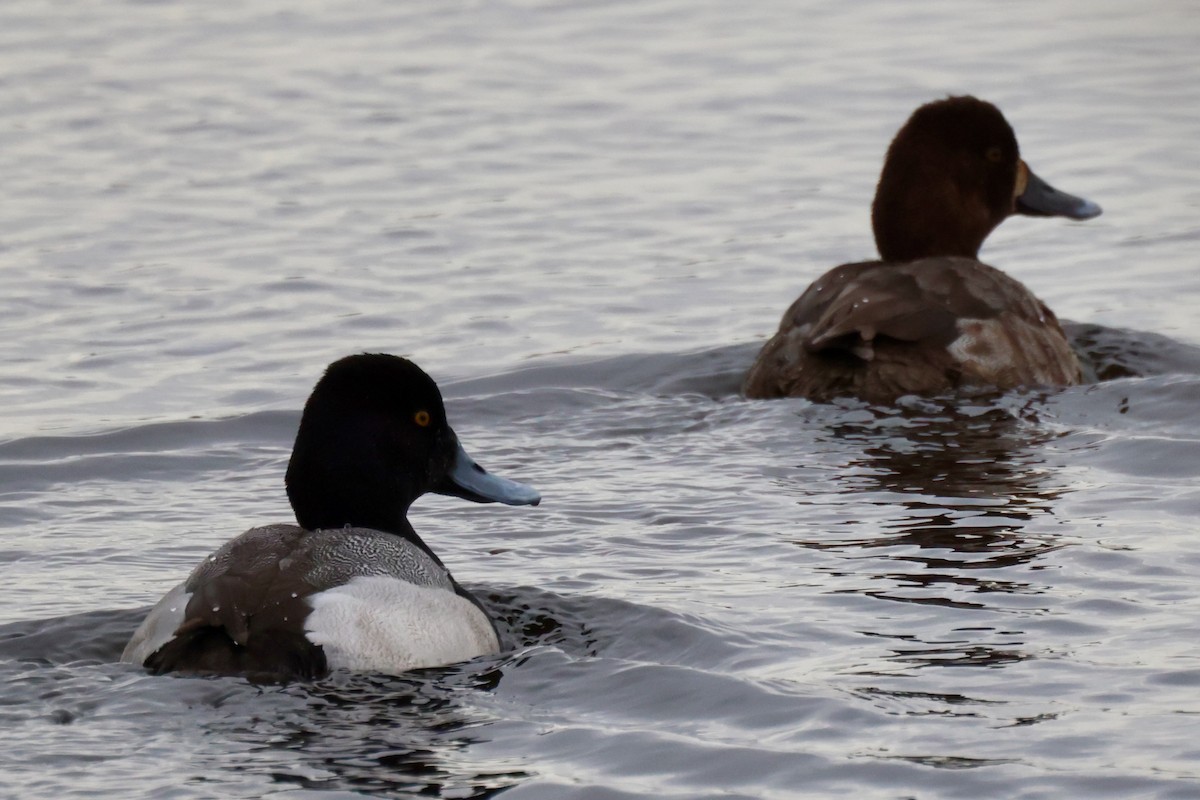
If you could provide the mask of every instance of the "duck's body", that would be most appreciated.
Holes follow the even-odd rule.
[[[495,627],[477,600],[461,587],[406,521],[407,504],[427,490],[484,502],[536,504],[540,498],[530,488],[489,475],[467,457],[445,420],[436,386],[413,364],[390,356],[355,356],[332,365],[308,402],[288,473],[288,490],[301,525],[282,524],[253,528],[219,548],[152,609],[125,649],[121,660],[144,665],[157,673],[240,674],[263,680],[317,677],[337,668],[395,674],[414,668],[444,665],[499,651],[500,641]]]
[[[1087,218],[1101,213],[1096,205],[1052,189],[1033,174],[1019,157],[1015,137],[995,106],[962,96],[922,106],[900,131],[888,153],[873,209],[873,225],[882,260],[839,265],[818,279],[785,313],[777,333],[764,346],[743,382],[743,393],[750,398],[801,396],[820,401],[850,395],[874,402],[889,402],[904,394],[930,394],[968,387],[1010,388],[1041,385],[1067,386],[1081,381],[1082,370],[1054,314],[1020,282],[978,260],[977,251],[988,234],[1011,213]]]
[[[485,612],[432,555],[404,538],[372,529],[355,528],[309,531],[294,525],[280,524],[254,528],[225,544],[197,566],[188,578],[159,601],[128,645],[122,660],[142,664],[158,673],[175,672],[316,678],[331,669],[391,673],[458,662],[499,651],[499,636]]]
[[[1072,385],[1081,381],[1081,367],[1052,311],[1019,282],[996,269],[971,259],[948,257],[893,264],[877,261],[840,265],[822,276],[786,311],[778,333],[765,345],[745,379],[744,392],[748,397],[803,397],[823,402],[843,395],[884,402],[907,394],[931,394],[963,388]]]

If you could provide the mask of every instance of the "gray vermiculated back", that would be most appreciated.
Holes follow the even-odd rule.
[[[230,571],[236,556],[236,570],[244,574],[257,572],[278,561],[280,572],[302,580],[317,592],[343,584],[358,576],[392,576],[415,584],[453,589],[449,573],[420,548],[399,536],[371,529],[353,528],[307,531],[295,525],[279,524],[254,528],[225,544],[195,568],[188,580],[188,588],[193,591],[203,582]]]
[[[390,576],[415,584],[453,589],[449,573],[423,550],[402,537],[371,529],[347,528],[338,530],[321,530],[309,533],[304,543],[304,553],[311,562],[305,577],[312,583],[323,588],[339,585],[359,575]]]

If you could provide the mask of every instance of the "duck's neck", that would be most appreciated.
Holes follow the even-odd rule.
[[[319,496],[305,495],[298,491],[288,491],[297,520],[301,526],[309,530],[322,529],[334,529],[346,527],[367,528],[395,534],[408,538],[416,537],[407,518],[407,506],[400,508],[391,508],[382,503],[372,503],[368,497],[356,496],[353,491],[329,492]]]
[[[298,492],[291,499],[297,522],[307,530],[333,530],[350,527],[370,529],[396,535],[409,541],[419,547],[440,564],[440,560],[415,531],[407,518],[408,506],[393,509],[381,504],[371,504],[344,494],[337,497],[327,493],[318,501],[303,497]]]
[[[308,458],[308,449],[298,445],[294,452],[285,480],[288,497],[299,524],[308,530],[350,527],[369,528],[416,540],[416,535],[407,519],[407,513],[413,499],[420,494],[400,475],[388,475],[381,470],[362,470],[359,462],[339,463]]]
[[[907,169],[888,163],[884,168],[872,208],[872,225],[878,251],[885,262],[906,262],[924,258],[947,256],[977,258],[982,243],[998,223],[986,209],[965,200],[950,181],[929,181],[919,174],[919,163]]]

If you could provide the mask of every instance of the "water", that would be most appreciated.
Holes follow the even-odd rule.
[[[1200,326],[1197,322],[1200,156],[1200,14],[1188,3],[1020,2],[997,5],[854,3],[334,3],[311,1],[249,4],[11,2],[0,7],[0,505],[0,795],[16,797],[315,797],[709,798],[1200,797],[1200,599],[1195,519],[1200,512]],[[427,497],[412,520],[461,581],[484,597],[512,647],[498,657],[397,678],[337,675],[315,685],[259,688],[240,681],[154,678],[115,660],[146,608],[218,544],[251,525],[289,519],[281,481],[300,405],[327,362],[362,349],[410,354],[444,385],[453,424],[482,465],[542,490],[539,509],[490,508]],[[868,204],[887,140],[916,104],[953,92],[974,92],[1004,108],[1034,169],[1057,187],[1100,202],[1106,215],[1085,224],[1014,218],[990,239],[983,256],[1026,282],[1064,318],[1108,382],[1061,392],[887,408],[739,400],[738,378],[791,299],[829,265],[871,255]]]

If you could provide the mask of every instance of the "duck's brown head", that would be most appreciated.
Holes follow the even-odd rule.
[[[1098,215],[1101,209],[1092,202],[1055,190],[1036,176],[1020,158],[1016,136],[996,106],[967,95],[929,103],[917,109],[897,134],[889,147],[872,209],[872,222],[877,246],[884,261],[900,262],[935,256],[976,257],[984,240],[1006,217],[1014,213],[1087,219]]]

